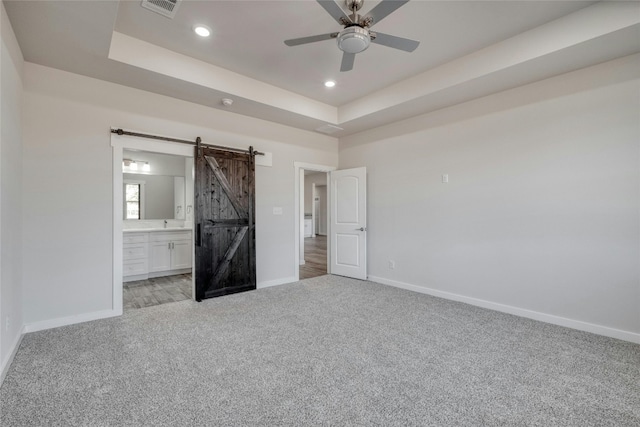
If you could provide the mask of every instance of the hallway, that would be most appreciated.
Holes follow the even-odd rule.
[[[327,274],[327,236],[318,235],[314,238],[305,238],[304,241],[305,246],[304,251],[305,264],[300,266],[300,280],[311,278]]]

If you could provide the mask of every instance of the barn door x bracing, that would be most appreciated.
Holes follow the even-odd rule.
[[[252,150],[248,153],[231,152],[201,147],[196,149],[195,202],[195,250],[196,300],[200,300],[255,289],[256,285],[255,262],[255,216],[254,185],[255,158]]]

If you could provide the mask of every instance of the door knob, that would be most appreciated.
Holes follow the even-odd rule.
[[[366,231],[366,228],[365,227],[361,227],[357,229],[355,230],[357,231]]]

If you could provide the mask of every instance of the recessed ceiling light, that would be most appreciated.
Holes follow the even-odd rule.
[[[324,83],[325,87],[330,88],[334,87],[336,84],[336,82],[331,80],[329,80]]]
[[[202,37],[206,37],[210,36],[211,32],[211,30],[207,27],[203,25],[198,25],[193,28],[193,29],[196,34]]]

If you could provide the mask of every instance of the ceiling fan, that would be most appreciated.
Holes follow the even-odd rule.
[[[333,0],[316,0],[339,24],[344,26],[343,31],[288,40],[284,42],[287,46],[294,46],[336,38],[339,49],[343,51],[343,56],[340,71],[347,71],[352,70],[356,54],[366,50],[371,42],[408,52],[414,51],[421,42],[386,34],[371,31],[370,27],[376,24],[410,0],[383,0],[366,15],[361,17],[357,12],[362,8],[364,0],[345,0],[347,8],[351,11],[351,15],[347,15],[339,5]]]

